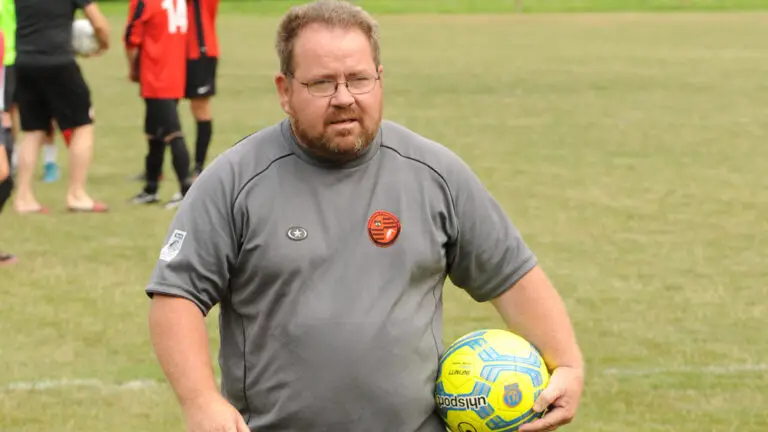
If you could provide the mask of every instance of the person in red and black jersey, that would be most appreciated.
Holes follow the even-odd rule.
[[[132,201],[141,204],[158,203],[159,182],[166,144],[170,146],[173,159],[173,164],[182,193],[174,196],[166,207],[172,208],[177,206],[191,185],[189,154],[182,131],[177,108],[178,102],[184,95],[186,80],[186,52],[188,25],[186,0],[131,0],[125,35],[125,44],[129,65],[131,80],[140,84],[140,93],[145,102],[145,131],[149,144],[149,152],[145,161],[145,185],[141,193],[135,196]]]
[[[188,0],[189,24],[187,55],[187,80],[185,94],[185,98],[190,100],[190,108],[196,123],[195,159],[194,176],[199,175],[205,164],[213,130],[212,122],[213,118],[210,100],[216,93],[216,78],[219,50],[216,22],[219,0]]]

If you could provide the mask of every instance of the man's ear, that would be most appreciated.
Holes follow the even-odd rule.
[[[284,73],[280,73],[275,76],[274,81],[275,85],[279,98],[280,104],[283,110],[287,115],[291,116],[293,115],[289,102],[291,90],[290,79],[283,74]]]

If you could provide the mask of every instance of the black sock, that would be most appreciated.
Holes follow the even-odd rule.
[[[12,172],[9,175],[4,181],[0,181],[0,212],[2,212],[3,207],[10,197],[14,186]],[[3,130],[5,137],[4,143],[0,141],[0,146],[5,146],[7,158],[7,162],[10,169],[12,171],[13,137],[9,128],[4,128]]]
[[[146,184],[144,190],[146,193],[153,194],[157,193],[159,185],[159,176],[160,176],[164,160],[165,146],[165,141],[158,139],[149,139],[149,152],[145,160]]]
[[[212,123],[211,119],[206,121],[197,121],[197,131],[195,151],[195,168],[202,170],[206,160],[209,145],[211,140],[212,132]]]
[[[4,206],[10,197],[13,190],[14,183],[12,178],[10,176],[0,183],[0,212],[2,212]]]
[[[3,137],[6,148],[6,150],[8,154],[9,159],[10,159],[12,152],[13,154],[14,144],[14,139],[12,131],[10,128],[3,128]]]
[[[14,140],[12,130],[9,128],[3,128],[2,132],[4,136],[0,137],[5,145],[8,158],[8,161],[11,172],[11,175],[13,175],[14,170],[12,162],[12,157],[14,150]]]
[[[190,163],[189,152],[187,148],[185,140],[183,136],[176,136],[169,142],[171,149],[173,166],[177,176],[182,194],[185,194],[188,186],[191,182],[189,178],[189,171]]]

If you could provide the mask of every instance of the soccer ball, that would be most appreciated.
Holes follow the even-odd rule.
[[[525,339],[509,331],[496,329],[490,329],[473,332],[459,338],[448,347],[440,360],[435,390],[435,396],[438,412],[451,432],[516,432],[520,426],[541,417],[542,413],[533,412],[534,401],[548,384],[550,376],[547,366],[537,349]]]
[[[79,55],[91,55],[98,51],[99,45],[94,29],[90,22],[86,19],[78,19],[73,21],[72,36],[72,42],[75,53]]]

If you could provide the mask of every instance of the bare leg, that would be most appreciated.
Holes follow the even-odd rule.
[[[93,125],[90,124],[77,127],[73,129],[72,140],[69,149],[70,176],[67,197],[67,205],[71,207],[84,208],[93,206],[94,202],[92,198],[86,193],[85,188],[88,172],[92,158],[92,154],[94,135]]]
[[[17,181],[18,185],[14,200],[14,209],[20,213],[35,212],[40,211],[42,207],[35,197],[32,190],[32,185],[33,177],[38,155],[45,139],[46,131],[31,131],[23,133],[21,141],[18,147],[18,152]]]

